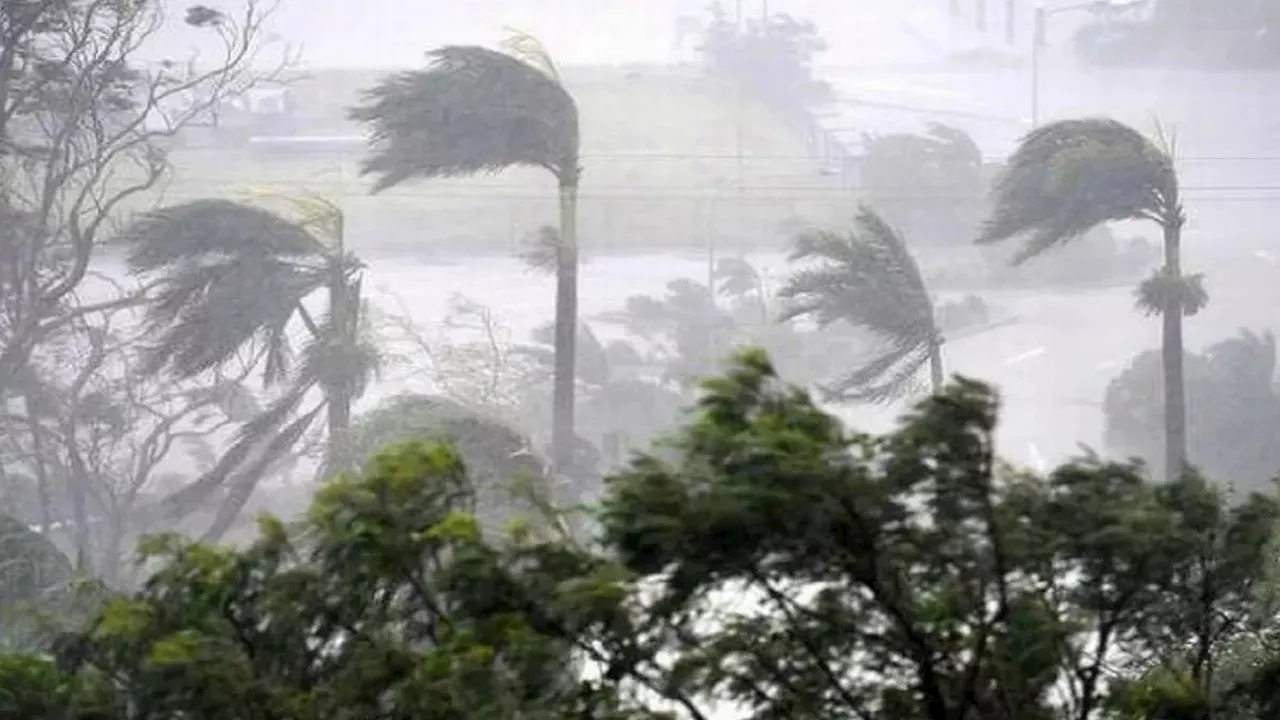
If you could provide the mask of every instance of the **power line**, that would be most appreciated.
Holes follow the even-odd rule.
[[[454,191],[422,191],[383,193],[379,195],[347,194],[344,199],[366,198],[371,200],[388,199],[473,199],[551,201],[555,197],[553,192],[531,193],[491,192],[521,186],[487,186],[470,190]],[[584,199],[609,200],[692,200],[727,203],[737,198],[735,193],[706,193],[663,190],[639,192],[633,187],[626,192],[596,191],[584,188],[580,196]],[[829,200],[857,196],[853,190],[845,188],[797,188],[758,186],[742,188],[745,192],[764,191],[743,199],[747,201],[770,200],[789,201],[823,199]],[[1280,186],[1242,186],[1234,188],[1226,187],[1183,188],[1183,192],[1214,192],[1218,191],[1237,192],[1269,191],[1276,194],[1265,195],[1261,194],[1220,196],[1199,196],[1187,199],[1197,202],[1280,202]],[[876,194],[876,199],[894,201],[930,200],[972,201],[974,196],[913,193],[894,195]],[[313,189],[324,184],[302,181],[256,182],[257,187],[278,187],[282,186]],[[167,198],[182,200],[192,200],[210,197],[209,193],[176,193],[162,190],[161,195]]]
[[[736,160],[739,156],[735,153],[660,153],[638,152],[636,153],[588,153],[581,156],[582,161],[601,160],[609,161],[682,160]],[[1280,162],[1280,155],[1211,155],[1189,156],[1179,155],[1175,157],[1175,162]],[[807,154],[744,154],[743,159],[747,161],[805,161],[820,163],[823,159]],[[273,158],[267,150],[258,162],[267,165],[279,163],[285,152]],[[985,155],[981,157],[985,161],[998,162],[1007,160],[1007,155]],[[172,154],[180,160],[183,153],[192,152],[192,149],[179,149]],[[224,154],[222,150],[197,148],[195,152],[206,152]],[[874,136],[895,135],[899,133],[868,133]],[[354,164],[356,159],[348,162]]]

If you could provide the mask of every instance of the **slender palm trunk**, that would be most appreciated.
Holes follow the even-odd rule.
[[[340,344],[338,355],[345,359],[350,358],[358,335],[356,308],[351,305],[359,302],[359,298],[351,298],[351,285],[347,276],[343,239],[344,229],[343,218],[339,215],[337,233],[338,247],[335,258],[330,260],[328,288],[329,304],[329,326],[335,337],[321,338],[321,342]],[[350,459],[345,442],[350,428],[352,399],[348,381],[349,368],[343,367],[341,374],[327,373],[330,377],[339,379],[331,380],[323,389],[326,400],[328,456],[334,464],[330,469],[331,474],[349,470]]]
[[[345,452],[344,440],[351,423],[351,397],[343,381],[331,381],[323,388],[326,404],[329,457],[338,459],[342,466],[336,470],[344,470],[348,459]],[[329,310],[331,331],[336,335],[321,341],[343,345],[338,352],[343,357],[349,356],[349,344],[355,341],[350,319],[351,311],[349,304],[352,300],[349,296],[349,286],[341,262],[336,262],[328,289],[330,304]]]
[[[931,378],[931,389],[933,394],[939,394],[942,390],[945,383],[945,378],[942,351],[942,342],[941,338],[937,338],[931,344],[929,354],[929,359]]]
[[[578,252],[576,218],[578,184],[576,170],[572,177],[561,179],[559,199],[560,244],[557,255],[555,320],[552,437],[552,460],[556,472],[561,473],[571,470],[575,440],[575,417],[576,339],[578,308]]]
[[[1162,308],[1162,358],[1164,385],[1165,435],[1165,478],[1170,481],[1176,479],[1185,469],[1187,456],[1186,410],[1184,376],[1183,308],[1181,301]],[[1172,216],[1162,223],[1165,260],[1164,272],[1168,278],[1181,279],[1182,275],[1180,249],[1182,224],[1181,211],[1176,209]]]

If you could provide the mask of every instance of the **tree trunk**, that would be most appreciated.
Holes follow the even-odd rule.
[[[578,307],[578,253],[576,225],[577,181],[576,177],[562,179],[559,188],[560,240],[557,257],[555,320],[552,437],[552,459],[555,472],[562,473],[571,471],[575,441],[575,420],[576,338]]]
[[[1185,470],[1187,457],[1186,413],[1184,375],[1183,309],[1181,301],[1162,308],[1162,357],[1164,388],[1165,454],[1164,477],[1170,481],[1175,480]],[[1182,279],[1180,246],[1182,223],[1179,213],[1162,223],[1165,260],[1164,273],[1170,278]]]
[[[945,378],[942,354],[942,339],[935,339],[931,344],[929,352],[929,361],[931,377],[931,392],[936,395],[942,391],[945,383]]]
[[[359,303],[359,297],[352,298],[345,263],[343,217],[338,217],[336,258],[330,259],[328,288],[329,302],[329,329],[335,336],[318,339],[324,343],[337,343],[336,355],[344,360],[338,376],[331,369],[325,374],[332,379],[323,386],[326,402],[327,424],[327,455],[330,460],[329,473],[335,475],[350,469],[351,459],[345,441],[351,424],[352,404],[350,374],[353,369],[345,366],[353,355],[354,345],[358,342],[357,309],[351,303]]]

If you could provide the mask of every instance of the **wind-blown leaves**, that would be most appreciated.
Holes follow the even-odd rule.
[[[365,93],[363,104],[350,111],[350,118],[370,125],[373,154],[362,164],[362,174],[375,176],[374,192],[385,190],[413,178],[446,177],[498,171],[519,165],[547,169],[563,181],[577,177],[579,144],[578,110],[571,96],[553,75],[510,54],[476,46],[448,46],[430,52],[431,65],[425,70],[403,72],[390,76]]]
[[[994,210],[976,240],[980,244],[993,244],[1024,235],[1028,238],[1014,261],[1018,264],[1056,245],[1072,241],[1103,222],[1136,219],[1160,220],[1160,216],[1175,210],[1179,185],[1171,156],[1131,127],[1111,119],[1091,118],[1059,121],[1036,129],[1025,136],[997,181],[993,194]]]
[[[818,264],[795,272],[778,294],[788,302],[782,319],[810,316],[823,326],[839,321],[873,332],[880,344],[876,356],[828,388],[831,395],[850,400],[887,401],[909,391],[920,369],[927,364],[941,339],[931,300],[921,272],[900,235],[875,212],[864,206],[856,217],[853,232],[843,235],[820,231],[802,233],[791,256],[791,261],[818,260]]]
[[[224,200],[198,200],[150,212],[126,228],[118,239],[129,246],[128,265],[134,273],[161,273],[160,284],[147,308],[146,322],[155,335],[143,372],[153,373],[168,367],[179,377],[191,377],[217,367],[257,339],[265,361],[264,380],[268,385],[281,379],[292,363],[286,328],[304,298],[324,285],[326,276],[321,267],[306,262],[326,249],[304,228],[264,209]]]

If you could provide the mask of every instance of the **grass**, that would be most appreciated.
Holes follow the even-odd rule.
[[[586,253],[686,250],[699,253],[712,235],[722,250],[777,248],[783,239],[779,226],[798,217],[811,222],[842,222],[850,204],[838,177],[823,175],[820,162],[808,158],[804,141],[758,104],[741,98],[731,87],[704,77],[693,67],[567,68],[565,78],[580,105],[585,170],[580,207],[580,231]],[[507,253],[520,249],[540,225],[555,223],[555,187],[546,173],[520,169],[495,176],[413,183],[372,198],[357,171],[358,155],[261,158],[247,151],[186,147],[172,151],[175,173],[159,201],[176,202],[201,197],[238,195],[251,187],[285,193],[317,193],[339,201],[347,213],[351,247],[359,252],[448,252],[463,249]],[[376,72],[316,71],[294,85],[300,113],[309,119],[301,134],[354,135],[361,131],[343,120],[344,109],[358,100],[360,90],[376,81]],[[739,107],[743,161],[738,161]]]

